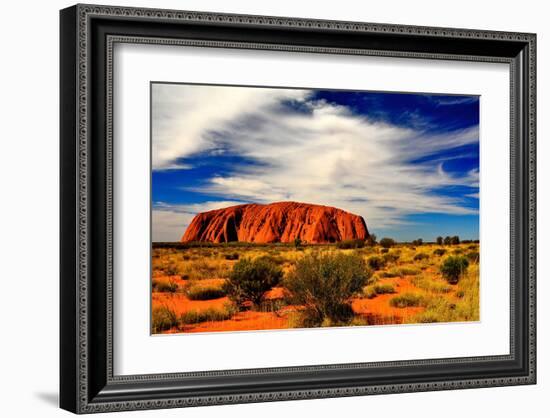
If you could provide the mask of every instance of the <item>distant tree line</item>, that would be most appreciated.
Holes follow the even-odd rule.
[[[479,243],[479,240],[461,240],[459,236],[455,235],[456,236],[445,236],[447,237],[438,236],[435,241],[436,244],[441,245],[457,245],[461,243],[465,244],[472,243]],[[394,239],[386,237],[382,238],[379,242],[376,242],[376,237],[374,234],[370,237],[375,237],[366,241],[366,245],[374,245],[378,244],[384,248],[390,248],[398,243]],[[435,243],[430,241],[426,242],[421,238],[412,240],[408,243],[413,246],[421,246],[426,243],[429,244]],[[400,243],[405,244],[408,242],[404,241]]]
[[[436,239],[436,243],[439,245],[456,245],[460,244],[460,240],[459,236],[454,235],[456,236],[447,236],[444,238],[440,236],[439,235]]]

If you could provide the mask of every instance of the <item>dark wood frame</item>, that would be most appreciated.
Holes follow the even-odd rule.
[[[60,94],[61,158],[61,334],[60,405],[71,412],[82,413],[250,402],[526,384],[535,384],[536,333],[535,320],[535,137],[536,121],[535,50],[536,36],[531,34],[269,17],[84,5],[77,5],[61,11],[61,90]],[[112,106],[112,46],[117,42],[135,42],[292,51],[340,54],[353,54],[476,61],[501,62],[510,64],[511,113],[509,122],[511,127],[510,227],[511,247],[510,355],[502,356],[311,366],[285,368],[121,376],[113,376],[112,359]]]

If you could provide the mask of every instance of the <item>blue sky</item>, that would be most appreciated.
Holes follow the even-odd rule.
[[[464,239],[479,239],[479,97],[426,94],[282,89],[154,83],[152,87],[152,160],[153,241],[178,241],[195,213],[249,202],[264,203],[288,200],[334,206],[363,216],[370,231],[379,237],[388,236],[403,241],[419,238],[429,241],[440,235],[458,235]]]

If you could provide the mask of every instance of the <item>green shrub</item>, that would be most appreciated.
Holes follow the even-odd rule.
[[[389,238],[382,238],[379,242],[380,245],[384,248],[390,248],[395,245],[395,241],[393,239]]]
[[[466,256],[469,261],[473,263],[479,263],[480,256],[478,251],[474,251],[467,253]]]
[[[375,292],[374,286],[368,286],[366,287],[365,287],[363,292],[363,296],[369,299],[372,299],[376,297],[377,295],[376,290]]]
[[[408,267],[394,267],[386,271],[382,271],[378,274],[380,278],[389,278],[407,276],[414,276],[420,274],[420,270],[414,268]]]
[[[412,283],[417,287],[424,290],[436,293],[448,293],[453,289],[447,283],[436,280],[432,280],[428,278],[421,276],[417,276],[412,279]]]
[[[385,262],[383,258],[378,256],[372,256],[367,259],[367,261],[368,267],[372,269],[373,270],[380,270],[384,268],[386,263]]]
[[[381,254],[385,254],[389,252],[389,249],[387,248],[381,248],[380,251]]]
[[[276,265],[281,266],[287,261],[284,256],[279,255],[275,254],[266,254],[268,255],[263,255],[256,260],[260,260]]]
[[[302,244],[302,240],[298,237],[296,237],[293,242],[296,249],[298,249]]]
[[[173,293],[177,292],[178,288],[178,287],[177,283],[172,280],[168,280],[170,281],[154,281],[153,284],[153,289],[158,292],[164,292]]]
[[[412,276],[420,274],[420,270],[410,267],[401,267],[399,270],[400,276]]]
[[[417,253],[413,258],[414,261],[421,261],[429,258],[429,255],[425,253]]]
[[[366,244],[370,246],[376,245],[377,241],[377,236],[374,234],[370,234],[368,238],[367,239]]]
[[[222,321],[230,319],[238,311],[235,307],[227,306],[223,309],[209,308],[205,310],[199,311],[193,310],[185,312],[180,316],[181,323],[186,324],[195,324],[208,321]]]
[[[217,299],[226,296],[226,293],[223,288],[211,286],[199,286],[190,286],[186,288],[185,293],[188,299],[193,300],[208,300]]]
[[[241,259],[234,265],[228,279],[224,284],[223,289],[228,296],[237,306],[242,307],[245,302],[251,302],[254,308],[259,307],[265,296],[266,292],[278,284],[283,275],[282,269],[264,256],[253,260],[249,259]]]
[[[226,260],[238,260],[239,258],[239,254],[237,253],[229,253],[231,254],[226,254],[225,257]]]
[[[179,271],[179,269],[174,265],[170,265],[163,268],[164,274],[168,276],[173,276],[178,275]]]
[[[392,268],[387,271],[382,271],[377,275],[381,278],[390,278],[399,277],[401,274],[400,270],[396,268]]]
[[[342,249],[350,249],[361,248],[365,247],[365,240],[359,239],[355,239],[353,240],[347,240],[341,241],[336,244],[337,248]]]
[[[446,252],[446,250],[442,248],[438,248],[434,250],[433,254],[437,256],[441,256],[445,254]]]
[[[231,267],[229,263],[225,263],[220,260],[213,260],[207,259],[211,257],[210,250],[207,249],[205,253],[198,254],[198,260],[185,263],[182,267],[182,273],[188,278],[197,279],[220,278],[224,278],[228,277]]]
[[[399,260],[400,255],[398,253],[394,252],[387,252],[389,253],[385,253],[382,257],[385,263],[394,263],[398,260]]]
[[[445,259],[440,268],[442,274],[449,284],[454,284],[458,283],[459,279],[466,271],[469,265],[468,259],[463,256],[450,256]]]
[[[300,312],[302,326],[318,326],[326,324],[327,319],[331,324],[343,323],[350,320],[353,315],[351,307],[350,298],[359,293],[372,277],[372,273],[361,256],[354,254],[332,253],[314,253],[306,256],[297,262],[295,269],[287,276],[283,283],[288,292],[289,302],[294,305],[300,305],[305,308]]]
[[[157,307],[154,307],[152,311],[152,333],[157,333],[168,330],[174,327],[178,326],[178,321],[176,313],[171,309],[165,306],[161,306]]]
[[[424,312],[420,314],[416,317],[416,322],[421,323],[436,323],[441,321],[437,313],[428,311],[429,312]]]
[[[390,306],[399,308],[412,307],[416,307],[421,306],[426,303],[422,295],[413,293],[404,293],[394,297],[389,301]]]
[[[390,284],[374,284],[373,288],[377,295],[378,294],[391,294],[396,293],[395,288]]]
[[[288,305],[286,300],[279,298],[275,299],[265,299],[261,304],[258,309],[258,311],[263,312],[273,312],[277,313],[280,309]]]
[[[375,248],[370,246],[366,246],[366,247],[358,249],[356,249],[356,253],[362,255],[368,255],[373,254],[377,252]]]

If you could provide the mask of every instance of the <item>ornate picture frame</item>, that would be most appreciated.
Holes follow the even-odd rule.
[[[530,384],[536,384],[536,201],[535,165],[536,119],[536,34],[348,22],[88,5],[81,4],[60,11],[61,78],[60,105],[61,177],[60,406],[74,413],[86,413],[332,397]],[[113,50],[116,43],[138,43],[154,45],[178,45],[343,55],[362,55],[400,58],[504,63],[510,66],[510,120],[501,122],[510,124],[510,351],[508,355],[372,362],[251,369],[180,372],[140,375],[115,375],[113,371],[113,265],[116,261],[113,255],[113,173]]]

